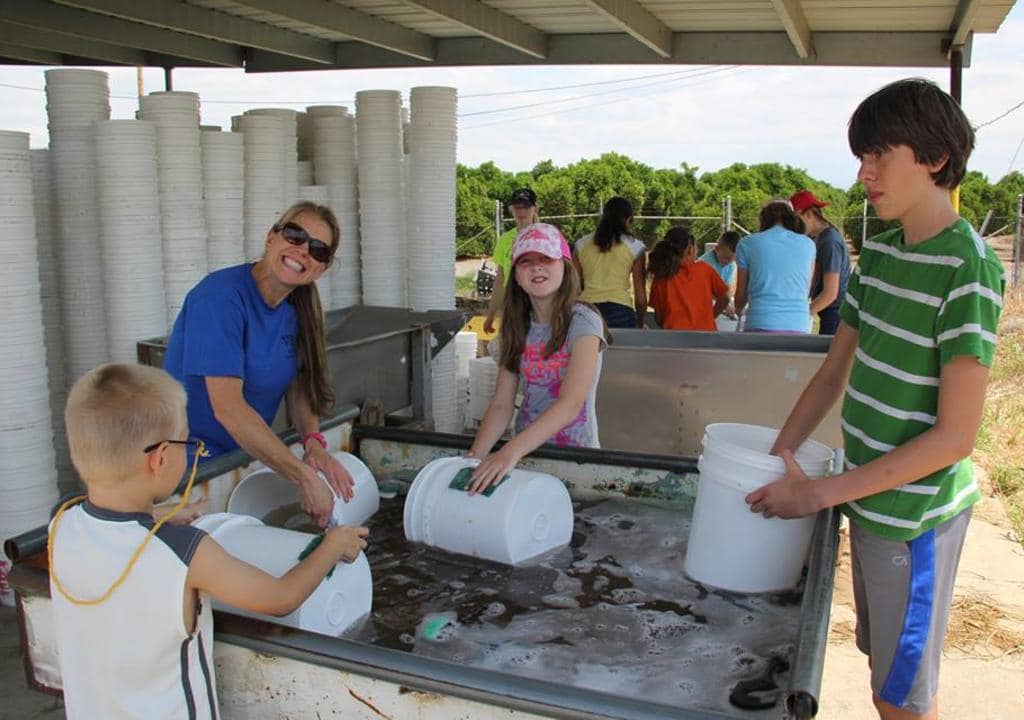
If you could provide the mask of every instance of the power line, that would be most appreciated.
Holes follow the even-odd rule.
[[[1024,99],[1022,101],[996,117],[988,121],[975,126],[975,131],[992,124],[1004,118],[1024,106]]]
[[[654,82],[637,85],[626,88],[621,88],[557,99],[521,105],[459,114],[459,118],[498,113],[549,105],[611,94],[615,94],[662,84],[665,82],[660,79]],[[709,69],[699,74],[690,75],[680,79],[687,79],[715,73],[736,68],[740,66],[726,66]]]
[[[553,115],[568,113],[603,105],[605,101],[590,103],[571,108],[567,108],[553,111],[500,120],[466,127],[460,126],[460,131],[476,129],[509,123],[518,122]],[[690,85],[691,83],[683,82],[693,78],[683,78],[677,81],[667,84],[650,92],[641,93],[635,97],[643,97],[658,94]],[[746,72],[753,68],[740,68],[740,66],[731,66],[714,71],[719,72],[731,71],[736,72]],[[625,92],[634,88],[626,88],[618,92]]]

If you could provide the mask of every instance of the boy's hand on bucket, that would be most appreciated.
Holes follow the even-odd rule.
[[[354,482],[351,475],[338,459],[317,443],[312,442],[304,457],[304,462],[315,470],[323,474],[327,482],[334,494],[342,498],[346,503],[350,501],[354,495]]]
[[[786,467],[785,475],[780,479],[748,494],[745,498],[752,512],[761,514],[766,518],[777,517],[787,519],[803,517],[818,512],[821,508],[817,496],[815,482],[808,477],[799,466],[790,450],[782,450],[779,454]]]

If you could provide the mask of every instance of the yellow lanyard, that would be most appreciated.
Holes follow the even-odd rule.
[[[57,526],[64,512],[72,505],[86,498],[86,496],[77,496],[63,503],[55,515],[50,528],[47,545],[47,552],[50,576],[59,591],[70,603],[80,606],[89,606],[98,605],[106,601],[120,585],[124,583],[138,559],[150,540],[162,526],[186,505],[197,473],[198,461],[204,450],[201,440],[193,461],[188,482],[180,500],[171,511],[156,523],[130,558],[124,570],[107,591],[99,597],[92,599],[82,599],[74,597],[67,591],[57,576],[53,555]]]

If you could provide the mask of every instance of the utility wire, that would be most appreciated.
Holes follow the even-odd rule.
[[[637,85],[626,88],[620,88],[590,93],[569,97],[521,105],[459,114],[460,118],[484,115],[550,105],[605,95],[620,93],[652,86],[666,84],[660,79],[654,82]],[[709,69],[701,73],[677,79],[684,80],[738,68],[740,66],[726,66]]]
[[[990,120],[975,126],[974,130],[976,131],[982,128],[992,124],[1004,118],[1024,106],[1024,100],[1023,100],[996,117]]]
[[[459,131],[476,129],[515,122],[520,122],[547,116],[568,113],[603,105],[606,101],[595,103],[590,103],[569,108],[506,119],[464,127],[460,126]],[[678,81],[665,84],[660,88],[640,94],[634,97],[644,97],[661,93],[700,83],[686,83],[690,78],[683,78]],[[733,66],[722,70],[730,70],[738,72],[746,72],[753,68],[739,69],[739,66]],[[630,88],[626,88],[619,92],[626,92]]]

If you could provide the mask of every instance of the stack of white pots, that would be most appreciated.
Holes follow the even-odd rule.
[[[465,429],[469,398],[469,386],[470,362],[477,358],[478,342],[478,334],[470,331],[462,331],[457,333],[454,340],[455,352],[456,425],[456,432]]]
[[[358,91],[356,98],[356,125],[357,135],[363,302],[367,305],[406,307],[406,246],[404,233],[403,156],[401,133],[401,98],[399,92],[388,90]]]
[[[323,185],[305,185],[298,188],[298,199],[314,203],[323,206],[329,205],[328,188]],[[332,301],[332,289],[333,262],[332,266],[328,267],[316,282],[323,310],[329,310],[333,308]],[[331,242],[329,237],[319,238],[326,242]]]
[[[98,193],[103,263],[103,280],[109,344],[112,361],[130,364],[136,362],[138,340],[162,336],[168,327],[164,288],[165,275],[161,250],[161,194],[159,188],[157,160],[158,144],[157,129],[153,122],[134,120],[109,120],[95,123]]]
[[[268,232],[282,212],[288,207],[283,180],[286,169],[284,159],[285,150],[283,146],[286,127],[285,119],[272,115],[245,115],[233,118],[233,128],[244,135],[244,251],[246,260],[254,261],[262,257]]]
[[[259,108],[246,111],[244,115],[253,116],[266,116],[277,117],[281,122],[280,130],[282,134],[280,147],[282,154],[283,174],[281,178],[284,203],[283,211],[298,200],[298,133],[297,114],[295,110],[275,108]]]
[[[50,157],[51,151],[47,149],[30,150],[41,300],[50,400],[50,407],[59,487],[62,491],[73,489],[75,483],[64,425],[64,410],[67,394],[65,378],[63,340],[60,310],[59,277],[56,244],[57,223],[53,176]]]
[[[499,370],[498,366],[492,357],[483,357],[470,360],[469,367],[469,400],[465,423],[466,427],[471,428],[475,427],[482,421],[494,393]]]
[[[207,256],[210,271],[241,264],[245,261],[244,242],[244,215],[245,177],[243,136],[238,133],[222,132],[218,130],[203,130],[200,138],[202,155],[204,204],[208,237]]]
[[[341,233],[340,245],[336,252],[332,268],[332,307],[339,308],[358,304],[361,299],[360,222],[358,203],[357,168],[354,120],[342,106],[312,106],[306,109],[313,127],[314,176],[316,184],[328,186],[328,206],[335,212]]]
[[[0,337],[4,338],[0,352],[0,370],[5,390],[0,395],[0,538],[7,538],[45,523],[50,509],[57,498],[57,488],[39,277],[34,216],[33,187],[28,133],[0,132],[0,245],[5,260],[0,265],[0,286],[3,290],[4,310],[0,315]],[[5,557],[0,554],[0,574],[5,576],[9,566]],[[12,598],[0,598],[9,605]]]
[[[455,215],[456,153],[457,134],[456,127],[457,91],[449,87],[415,87],[410,94],[411,118],[406,135],[409,152],[407,180],[408,294],[411,307],[419,311],[454,308]],[[445,348],[433,359],[432,384],[435,425],[441,431],[454,432],[458,427],[458,389],[454,346]]]
[[[195,92],[158,92],[140,98],[139,119],[155,123],[157,131],[157,157],[159,172],[159,190],[163,253],[164,286],[166,299],[166,327],[171,328],[187,293],[208,273],[207,234],[203,201],[203,177],[199,122],[199,98]]]
[[[300,160],[297,164],[297,177],[301,196],[301,188],[305,186],[315,185],[313,164],[313,160]]]
[[[101,264],[92,123],[110,117],[109,91],[106,73],[94,70],[61,68],[45,71],[49,137],[58,217],[56,242],[61,310],[64,339],[66,378],[69,384],[96,366],[109,360],[101,275]]]

